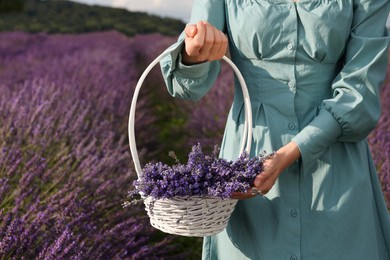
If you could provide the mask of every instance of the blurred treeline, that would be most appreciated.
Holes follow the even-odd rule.
[[[166,35],[177,35],[184,29],[184,24],[182,21],[170,18],[163,18],[141,12],[131,12],[123,9],[97,6],[92,6],[73,2],[65,0],[0,0],[0,31],[21,31],[34,33],[38,32],[57,33],[79,33],[96,31],[115,30],[129,36],[140,34],[156,32]]]

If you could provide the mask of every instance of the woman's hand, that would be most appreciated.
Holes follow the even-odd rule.
[[[188,65],[196,64],[207,61],[220,60],[225,54],[227,50],[228,43],[226,35],[224,33],[205,21],[200,21],[195,25],[188,25],[185,29],[185,46],[182,52],[182,60],[183,64]]]
[[[264,161],[263,167],[263,171],[255,178],[254,185],[262,194],[266,194],[272,188],[280,174],[288,167],[292,164],[298,159],[300,158],[300,152],[297,145],[293,142],[291,142],[286,145],[282,147],[278,150],[269,158]]]
[[[263,172],[256,176],[254,183],[254,187],[250,188],[247,192],[243,193],[237,192],[233,193],[232,198],[237,199],[244,199],[251,198],[259,194],[265,195],[272,188],[280,174],[295,161],[300,158],[300,152],[297,145],[293,142],[291,142],[281,148],[277,151],[271,156],[264,161],[263,166]]]
[[[232,199],[237,199],[239,200],[252,198],[258,195],[263,195],[261,194],[260,194],[256,187],[251,187],[250,189],[245,192],[233,192],[231,196]]]

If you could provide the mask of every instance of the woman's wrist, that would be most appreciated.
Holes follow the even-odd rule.
[[[301,157],[301,154],[299,148],[295,142],[289,142],[289,143],[282,147],[278,150],[275,152],[275,156],[282,156],[280,157],[284,159],[282,160],[281,161],[283,170],[284,169],[288,167]]]
[[[182,59],[182,64],[188,66],[199,64],[203,62],[205,61],[200,61],[196,58],[198,57],[192,57],[188,55],[185,49],[185,45],[181,53]]]

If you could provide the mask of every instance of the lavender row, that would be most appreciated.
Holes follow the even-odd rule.
[[[382,114],[380,118],[377,126],[374,130],[369,136],[368,139],[374,161],[378,170],[379,178],[381,182],[383,191],[385,195],[387,202],[389,210],[390,208],[390,66],[388,66],[387,77],[381,91],[381,96]]]
[[[128,149],[127,132],[127,119],[130,100],[139,71],[134,66],[138,60],[132,46],[133,41],[115,32],[74,36],[59,35],[49,36],[43,34],[31,35],[20,33],[3,33],[0,38],[0,91],[2,95],[0,101],[0,244],[0,258],[75,259],[95,258],[100,259],[149,259],[181,256],[172,237],[159,238],[159,234],[151,227],[142,208],[123,209],[121,205],[126,195],[131,179],[135,178]],[[144,128],[155,121],[148,99],[140,100],[137,126]],[[152,128],[147,128],[151,130],[138,132],[142,140],[158,132]],[[147,147],[147,141],[139,144]]]

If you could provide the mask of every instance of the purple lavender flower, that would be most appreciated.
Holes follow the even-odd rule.
[[[211,197],[229,198],[233,192],[239,191],[244,192],[252,186],[255,178],[262,170],[262,166],[265,155],[262,155],[250,158],[248,154],[244,152],[236,161],[228,161],[217,157],[215,150],[212,154],[205,154],[202,149],[201,145],[199,144],[193,146],[191,151],[188,156],[188,160],[186,164],[178,163],[172,166],[169,166],[160,162],[154,163],[148,163],[143,169],[143,176],[134,182],[135,191],[130,192],[129,196],[132,197],[139,192],[143,196],[150,196],[155,199],[170,198],[177,196],[182,197],[198,196]]]

